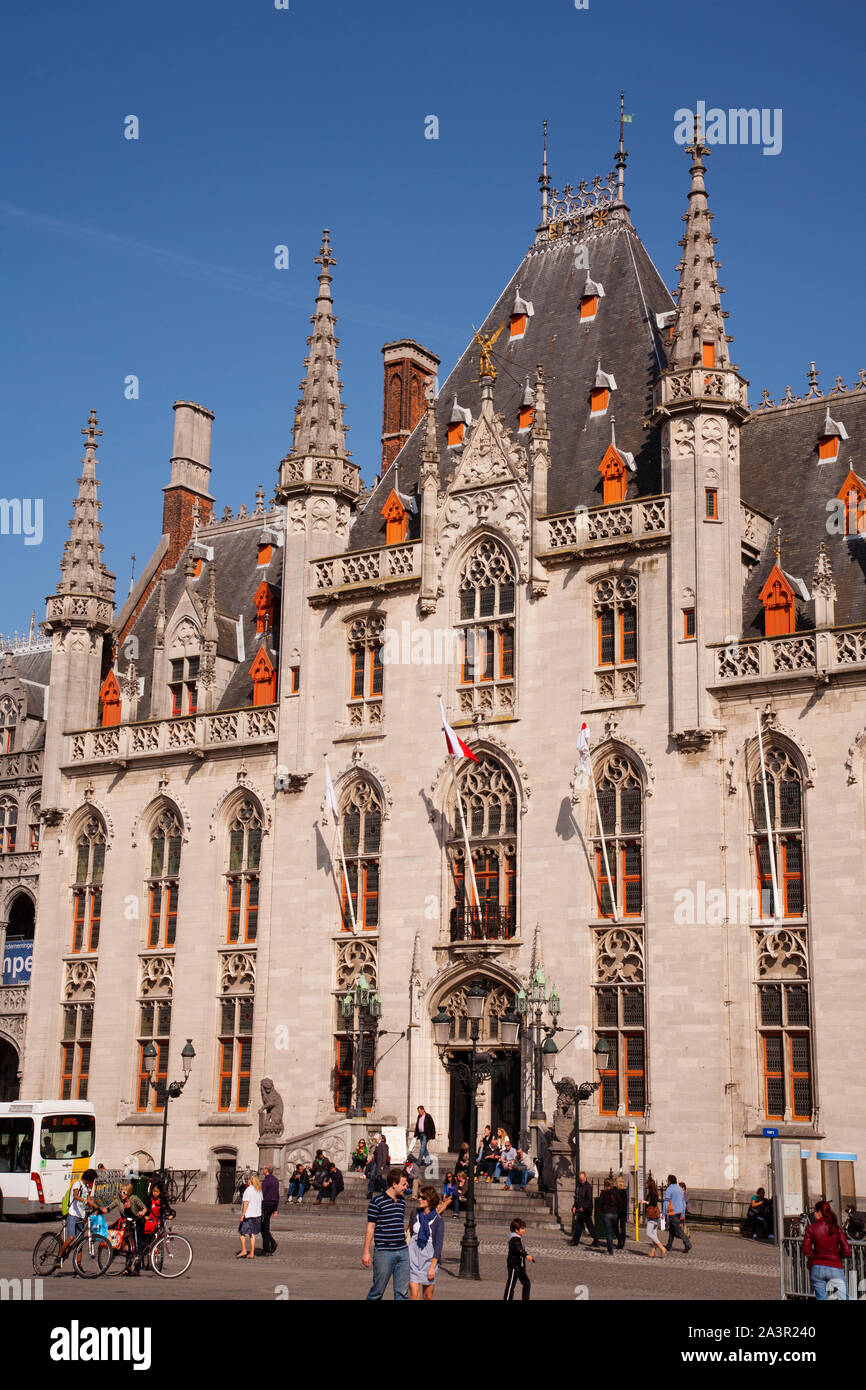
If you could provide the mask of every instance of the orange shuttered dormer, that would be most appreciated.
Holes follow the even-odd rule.
[[[863,513],[862,505],[866,496],[866,484],[851,468],[837,496],[844,504],[844,535],[857,534],[866,530],[866,518]]]
[[[827,406],[824,420],[818,438],[818,456],[819,462],[825,462],[834,461],[838,458],[841,442],[848,439],[847,431],[842,423],[831,418],[829,406]]]
[[[603,497],[604,505],[612,505],[624,502],[626,497],[626,462],[614,446],[610,443],[598,468],[603,480]]]
[[[257,634],[267,633],[273,630],[275,605],[273,590],[266,580],[263,580],[256,591],[254,598],[254,604],[257,612],[256,629]]]
[[[795,609],[794,590],[776,562],[773,567],[763,587],[759,596],[764,608],[766,636],[778,636],[790,634],[795,631]]]
[[[408,513],[393,487],[381,511],[386,523],[386,544],[390,545],[402,542],[406,539],[408,524]]]
[[[100,722],[102,727],[109,727],[119,725],[121,721],[121,696],[119,686],[115,674],[110,670],[103,683],[99,693],[101,712]]]
[[[276,700],[276,671],[270,660],[264,646],[260,648],[250,668],[250,673],[253,683],[253,706],[273,704]]]

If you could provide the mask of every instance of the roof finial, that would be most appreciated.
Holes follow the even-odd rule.
[[[777,532],[774,539],[774,551],[776,564],[780,566],[782,537],[780,531]]]
[[[548,172],[547,143],[548,123],[546,118],[543,122],[543,156],[542,173],[538,180],[541,192],[542,212],[542,225],[546,225],[549,218],[549,200],[550,178]]]
[[[616,204],[624,207],[624,185],[626,164],[628,153],[624,148],[624,124],[626,119],[631,120],[630,116],[626,117],[624,111],[624,92],[620,92],[620,100],[619,144],[615,159],[617,171],[617,191]]]
[[[131,572],[129,590],[130,595],[134,589],[135,575],[135,569],[136,557],[134,553],[131,554]]]
[[[616,450],[615,429],[615,417],[611,414],[610,421],[610,445]]]

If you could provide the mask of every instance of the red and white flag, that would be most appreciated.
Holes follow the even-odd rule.
[[[325,798],[328,809],[333,818],[335,825],[339,825],[339,809],[337,800],[327,761],[325,763]]]
[[[440,707],[443,729],[449,754],[455,757],[466,757],[478,762],[478,758],[459,737],[446,720],[443,702],[440,697]]]
[[[589,777],[591,773],[591,765],[589,735],[589,729],[588,725],[584,720],[581,724],[577,741],[577,747],[579,754],[579,770],[582,775]]]

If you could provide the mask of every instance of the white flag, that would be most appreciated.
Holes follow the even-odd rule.
[[[326,804],[333,818],[335,825],[339,823],[339,809],[334,787],[331,777],[328,764],[326,759],[325,764],[325,794]]]
[[[591,773],[591,760],[590,755],[589,732],[588,724],[584,720],[580,727],[577,743],[577,747],[579,754],[579,770],[581,774],[589,777]]]

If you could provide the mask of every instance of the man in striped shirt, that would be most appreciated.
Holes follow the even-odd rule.
[[[389,1172],[385,1191],[374,1195],[369,1204],[362,1262],[365,1268],[373,1267],[373,1282],[366,1300],[382,1300],[389,1281],[393,1277],[394,1300],[408,1301],[409,1289],[409,1257],[405,1228],[405,1193],[408,1185],[405,1175],[398,1169],[392,1168]],[[371,1242],[375,1247],[372,1257],[370,1252]]]

